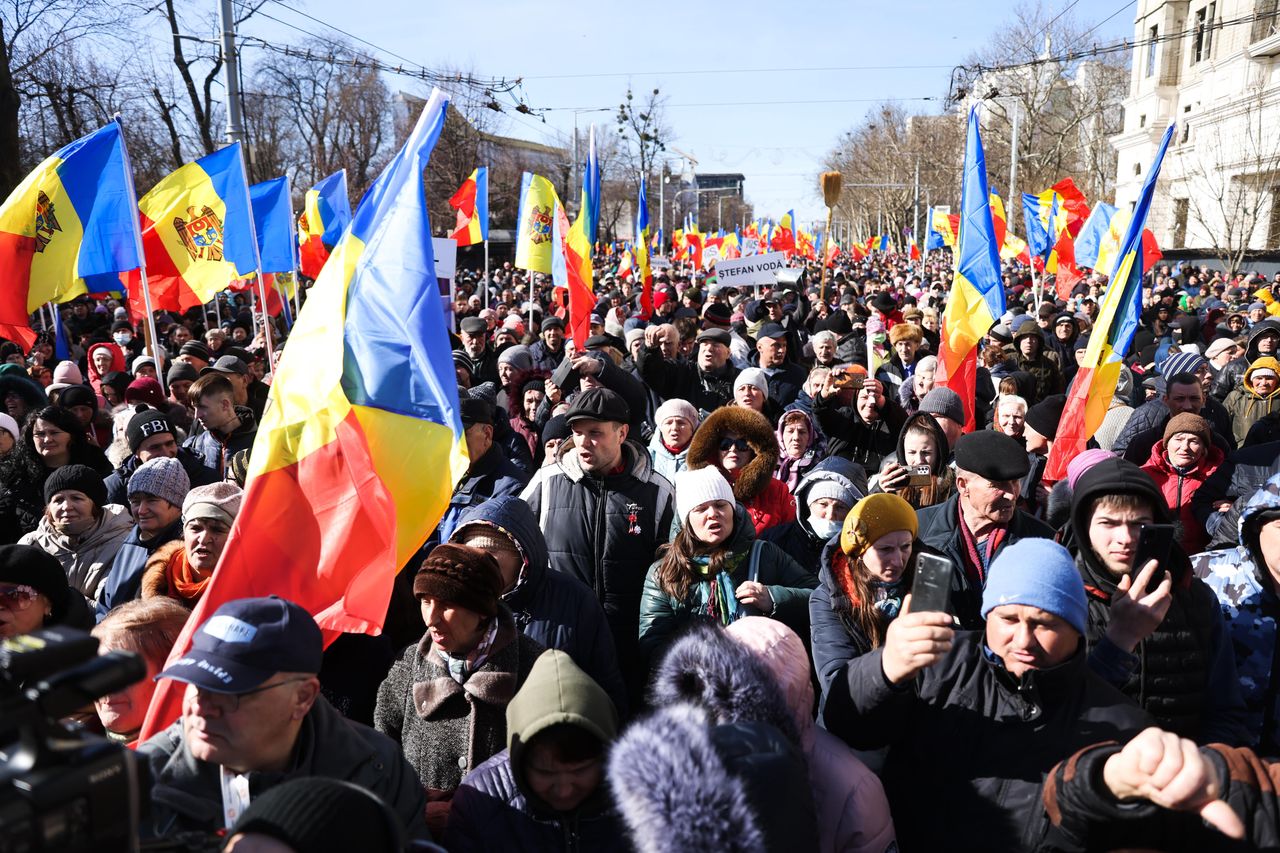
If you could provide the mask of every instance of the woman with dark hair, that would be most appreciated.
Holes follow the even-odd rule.
[[[646,575],[640,612],[640,649],[652,661],[684,624],[694,619],[705,619],[725,625],[750,614],[778,618],[797,630],[804,630],[808,597],[819,581],[773,543],[757,540],[754,526],[723,476],[714,467],[677,473],[675,483],[677,508],[682,526],[671,543],[663,547]]]
[[[14,543],[21,536],[36,529],[44,512],[45,503],[43,491],[46,480],[52,472],[66,465],[77,464],[85,465],[104,477],[110,474],[111,467],[102,450],[89,443],[82,423],[73,413],[61,407],[47,406],[30,415],[22,431],[22,438],[12,453],[0,460],[0,543]]]
[[[899,496],[916,509],[932,506],[947,500],[955,490],[954,474],[948,463],[950,455],[947,439],[934,416],[928,413],[918,413],[909,417],[899,434],[896,460],[886,463],[880,474],[878,490]],[[927,468],[927,474],[917,474]]]

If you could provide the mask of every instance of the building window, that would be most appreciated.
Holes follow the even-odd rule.
[[[1156,67],[1156,57],[1158,33],[1158,26],[1152,26],[1149,31],[1149,42],[1147,54],[1146,68],[1145,77],[1151,77],[1154,75]]]
[[[1271,206],[1269,219],[1268,236],[1268,245],[1275,246],[1280,239],[1280,185],[1276,185],[1271,188]]]
[[[1139,128],[1145,128],[1146,126],[1147,116],[1143,113],[1139,118]]]
[[[1193,35],[1192,64],[1209,59],[1212,54],[1213,24],[1216,11],[1216,1],[1196,11],[1194,19]]]
[[[1280,30],[1280,2],[1276,0],[1258,0],[1255,7],[1255,14],[1250,38],[1250,42],[1256,42],[1269,37]]]
[[[1136,177],[1141,175],[1141,162],[1136,162],[1133,166],[1133,173]]]
[[[1189,199],[1182,198],[1174,200],[1174,224],[1173,247],[1185,247],[1189,207]]]

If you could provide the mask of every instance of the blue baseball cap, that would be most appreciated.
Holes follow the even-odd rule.
[[[323,636],[312,616],[297,604],[276,596],[233,600],[222,605],[195,633],[190,650],[180,659],[157,675],[155,679],[170,678],[212,692],[230,694],[243,693],[261,685],[277,672],[319,673],[322,664]]]

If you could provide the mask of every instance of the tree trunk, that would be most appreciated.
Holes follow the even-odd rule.
[[[12,77],[3,20],[0,18],[0,200],[4,200],[23,178],[20,154],[19,135],[19,109],[21,100]]]

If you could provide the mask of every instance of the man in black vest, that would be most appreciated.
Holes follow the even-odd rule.
[[[1142,526],[1172,522],[1162,494],[1147,474],[1126,460],[1111,458],[1098,463],[1079,477],[1073,490],[1071,528],[1076,561],[1089,597],[1088,637],[1091,668],[1144,707],[1165,728],[1201,743],[1219,742],[1247,746],[1249,739],[1232,650],[1224,629],[1223,616],[1212,591],[1191,572],[1190,560],[1175,541],[1167,558],[1135,566]]]

